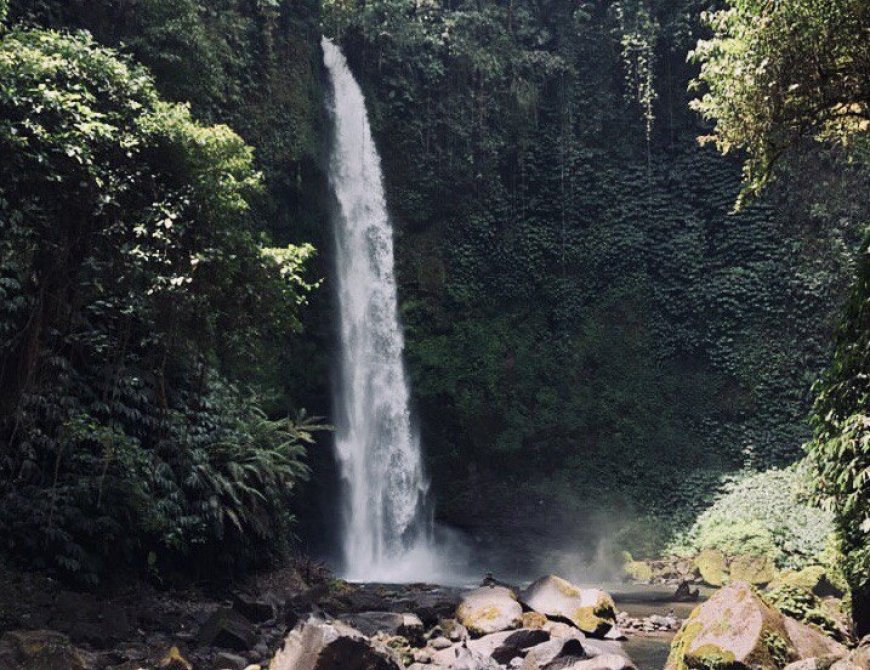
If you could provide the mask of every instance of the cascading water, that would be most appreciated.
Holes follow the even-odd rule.
[[[402,355],[404,342],[398,318],[392,230],[386,207],[379,157],[372,138],[363,95],[340,49],[326,37],[321,40],[332,90],[332,113],[334,133],[328,177],[339,205],[335,214],[336,268],[340,329],[340,383],[336,397],[337,411],[336,452],[344,487],[343,553],[345,578],[356,580],[393,581],[420,578],[432,573],[435,552],[431,550],[431,516],[426,507],[427,490],[418,437],[411,421],[409,392]]]

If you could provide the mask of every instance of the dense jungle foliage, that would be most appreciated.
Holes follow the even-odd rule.
[[[780,567],[798,567],[830,553],[829,534],[836,526],[852,587],[861,595],[867,571],[867,254],[860,254],[870,207],[867,165],[867,7],[861,0],[792,0],[788,2],[661,0],[0,0],[0,482],[0,537],[14,556],[92,582],[117,564],[163,576],[179,568],[227,574],[285,551],[295,531],[317,548],[331,526],[319,499],[334,493],[329,449],[310,448],[320,423],[302,410],[329,415],[333,339],[329,198],[323,173],[326,140],[319,33],[337,38],[366,92],[395,225],[399,285],[411,380],[439,518],[482,537],[581,543],[602,535],[638,556],[709,548],[768,553]],[[835,500],[830,512],[809,508],[802,445],[808,441],[820,499]],[[293,495],[311,472],[305,496]]]
[[[297,411],[288,386],[270,363],[289,357],[288,339],[300,330],[299,311],[314,283],[304,269],[314,250],[307,244],[286,246],[290,226],[305,230],[296,213],[307,164],[315,165],[320,107],[308,33],[317,13],[266,8],[256,16],[208,11],[196,3],[21,3],[11,5],[12,28],[0,35],[0,213],[2,320],[0,424],[0,526],[4,547],[38,565],[56,566],[77,580],[94,581],[112,565],[129,565],[157,573],[181,564],[203,571],[239,569],[285,551],[292,535],[291,493],[309,471],[302,458],[316,423]],[[273,49],[296,54],[297,69],[268,67],[278,57],[265,39],[295,21],[307,22]],[[228,126],[209,123],[229,120],[262,150],[257,152]],[[90,29],[91,33],[37,29],[37,25]],[[97,40],[124,48],[123,54],[101,45]],[[238,40],[241,52],[229,47],[226,40]]]

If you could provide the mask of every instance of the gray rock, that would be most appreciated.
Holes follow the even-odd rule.
[[[249,665],[246,658],[227,652],[220,652],[214,656],[214,667],[220,670],[243,670]]]
[[[808,658],[793,662],[785,666],[782,670],[827,670],[839,660],[837,657],[820,657]]]
[[[560,670],[636,670],[634,665],[627,657],[617,654],[603,654],[584,660],[580,660],[564,666],[560,666]]]
[[[286,637],[283,646],[273,658],[269,666],[269,670],[401,670],[401,664],[393,653],[387,648],[368,639],[359,631],[339,621],[328,622],[312,616],[299,624]]]
[[[213,646],[230,649],[237,651],[247,651],[253,646],[257,638],[256,630],[247,618],[236,611],[228,608],[223,608],[214,612],[201,627],[197,637],[200,644],[207,646]]]
[[[453,646],[452,642],[446,638],[442,636],[430,640],[429,644],[433,649],[438,650],[442,650]]]
[[[529,649],[522,666],[522,670],[555,670],[563,668],[571,661],[578,661],[583,660],[587,657],[583,642],[574,638],[563,638],[546,642],[535,646]]]
[[[437,652],[434,656],[433,661],[436,667],[441,668],[446,668],[450,670],[500,670],[500,665],[495,660],[488,656],[475,652],[467,647],[465,642]]]
[[[511,590],[501,586],[485,586],[465,594],[457,609],[456,617],[460,623],[466,627],[471,634],[479,636],[502,631],[519,627],[522,615],[522,607]]]
[[[513,658],[524,655],[525,650],[549,640],[549,634],[542,630],[523,629],[512,631],[505,631],[488,635],[468,642],[467,646],[473,652],[493,658],[497,662],[501,664],[509,663]]]
[[[344,615],[338,618],[368,636],[373,636],[379,633],[384,633],[390,635],[400,635],[410,640],[422,639],[424,629],[422,621],[415,614],[380,611],[371,611]]]
[[[606,640],[594,640],[588,639],[583,642],[584,651],[588,657],[595,657],[603,655],[620,655],[627,659],[630,657],[619,642]]]
[[[469,638],[469,633],[467,628],[463,625],[459,623],[454,620],[454,624],[451,628],[448,635],[449,639],[455,642],[464,640]]]
[[[233,597],[233,609],[252,622],[257,623],[261,623],[273,618],[274,614],[273,605],[267,602],[242,593],[236,593]]]

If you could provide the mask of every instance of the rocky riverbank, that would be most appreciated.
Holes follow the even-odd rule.
[[[605,590],[580,587],[554,575],[544,576],[522,589],[487,579],[479,588],[450,588],[426,584],[394,585],[345,583],[313,565],[301,563],[219,592],[191,588],[162,592],[139,585],[102,597],[67,591],[43,577],[16,573],[3,574],[0,611],[0,670],[403,670],[659,670],[664,664],[664,654],[658,654],[655,666],[632,659],[626,649],[642,649],[633,640],[659,644],[665,653],[672,636],[679,629],[666,666],[671,670],[763,667],[778,670],[795,661],[805,664],[792,670],[825,670],[836,661],[838,670],[870,670],[863,647],[852,650],[847,630],[824,628],[790,616],[748,584],[733,580],[683,620],[673,610],[629,616]]]

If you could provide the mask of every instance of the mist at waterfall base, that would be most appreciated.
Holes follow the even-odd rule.
[[[330,106],[333,134],[328,173],[334,197],[335,277],[338,310],[339,358],[335,396],[335,452],[341,483],[342,504],[341,521],[342,576],[351,581],[461,581],[465,554],[446,529],[435,528],[419,439],[412,420],[409,385],[403,359],[404,341],[399,319],[394,263],[393,232],[387,209],[379,157],[370,128],[363,94],[338,46],[323,37],[324,61],[331,89]]]

